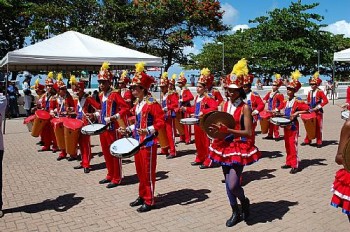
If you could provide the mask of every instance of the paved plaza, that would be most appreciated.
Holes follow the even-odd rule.
[[[23,123],[23,119],[6,120],[5,153],[3,165],[4,188],[3,193],[5,215],[0,220],[0,231],[173,231],[252,231],[256,232],[321,231],[349,231],[350,225],[346,216],[330,205],[331,194],[330,190],[336,171],[340,168],[334,161],[341,127],[344,121],[340,117],[341,108],[337,106],[345,100],[337,100],[335,105],[330,104],[325,107],[324,126],[324,147],[318,149],[313,146],[299,146],[299,151],[301,172],[294,175],[289,174],[289,170],[284,170],[279,167],[284,164],[285,156],[284,141],[268,141],[261,138],[265,136],[258,133],[256,143],[263,155],[259,162],[245,168],[243,176],[244,191],[251,202],[251,216],[247,222],[241,222],[232,228],[226,228],[225,223],[232,213],[226,195],[221,168],[216,168],[201,170],[190,165],[196,152],[195,145],[177,144],[178,157],[167,161],[164,156],[158,156],[156,191],[157,208],[149,212],[140,214],[128,204],[138,196],[138,182],[133,158],[123,161],[124,180],[120,186],[110,189],[97,183],[106,175],[104,159],[98,155],[101,149],[97,135],[92,138],[94,157],[92,161],[92,171],[85,175],[82,170],[73,170],[74,166],[79,164],[75,161],[56,161],[57,153],[46,152],[38,153],[37,138],[32,137]],[[301,122],[300,145],[305,135],[304,127]]]

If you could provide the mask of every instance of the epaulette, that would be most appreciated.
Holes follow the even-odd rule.
[[[147,96],[146,99],[146,103],[148,104],[152,104],[157,103],[156,99],[151,95],[152,96]]]
[[[300,97],[296,97],[296,100],[299,102],[304,102]]]
[[[258,96],[260,95],[256,92],[252,92],[253,95]]]

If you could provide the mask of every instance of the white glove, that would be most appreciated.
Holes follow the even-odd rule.
[[[111,118],[109,117],[105,117],[104,119],[107,124],[111,122]]]
[[[164,112],[167,112],[168,110],[167,106],[166,108],[165,106],[163,109]]]

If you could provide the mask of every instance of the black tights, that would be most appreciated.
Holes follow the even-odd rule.
[[[229,199],[229,201],[232,206],[237,205],[237,198],[242,202],[245,198],[244,191],[241,185],[240,180],[241,175],[243,171],[243,166],[234,164],[235,165],[229,166],[222,166],[223,173],[225,177],[225,182],[227,195]]]

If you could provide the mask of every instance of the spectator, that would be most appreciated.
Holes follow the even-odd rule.
[[[258,91],[259,90],[263,90],[263,86],[261,82],[260,78],[258,78],[255,84],[255,85]]]
[[[4,144],[3,140],[2,127],[3,117],[5,117],[5,112],[7,104],[7,100],[1,91],[0,96],[0,218],[3,217],[4,214],[2,210],[3,203],[2,196],[2,166],[4,151]]]
[[[192,74],[190,80],[192,88],[194,85],[195,87],[195,76],[193,75]]]
[[[15,84],[16,84],[16,80],[11,80],[9,85],[7,89],[8,96],[9,102],[10,119],[12,117],[14,118],[19,117],[18,103],[17,102],[19,94],[18,89]]]
[[[28,75],[26,75],[24,80],[22,84],[22,88],[24,95],[24,108],[26,111],[26,116],[29,116],[31,114],[31,110],[32,98],[30,87],[30,81],[31,77]]]

